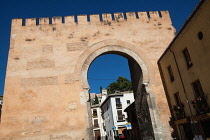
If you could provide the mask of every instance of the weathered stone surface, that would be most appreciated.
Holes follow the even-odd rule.
[[[43,45],[42,48],[42,52],[47,53],[53,53],[53,46],[51,45]]]
[[[76,79],[75,80],[75,75],[73,74],[66,74],[65,77],[65,84],[69,84],[73,83]]]
[[[39,69],[50,68],[54,68],[55,66],[55,65],[54,61],[48,60],[40,60],[42,61],[38,61],[28,62],[27,64],[27,68],[28,70],[33,69]]]
[[[69,104],[69,108],[67,108],[71,111],[75,110],[77,107],[77,103],[75,102],[73,102]]]
[[[84,50],[87,46],[88,45],[87,42],[76,42],[74,43],[67,43],[67,52],[72,51],[77,51]],[[84,41],[88,38],[83,37],[82,36],[81,41]]]
[[[58,77],[38,77],[36,78],[24,78],[21,80],[21,84],[23,87],[34,86],[38,86],[53,85],[57,85],[58,83]]]

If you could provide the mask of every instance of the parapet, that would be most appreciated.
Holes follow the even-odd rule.
[[[57,24],[55,25],[64,24],[72,24],[76,23],[81,24],[90,23],[94,23],[106,21],[118,21],[116,22],[127,20],[129,21],[130,20],[138,19],[143,21],[153,19],[157,19],[170,20],[170,16],[168,11],[150,11],[148,12],[135,12],[119,13],[115,13],[111,14],[111,13],[100,14],[86,15],[68,16],[62,17],[56,17],[48,18],[50,17],[38,18],[28,18],[24,20],[25,19],[13,19],[12,21],[12,25],[13,27],[18,26],[31,26],[38,25]],[[89,17],[89,21],[88,19]]]

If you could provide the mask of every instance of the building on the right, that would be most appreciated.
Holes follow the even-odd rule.
[[[170,124],[174,127],[174,134],[178,135],[179,139],[184,140],[191,140],[194,138],[202,137],[204,139],[210,139],[210,72],[210,0],[201,0],[200,2],[190,16],[186,21],[183,26],[158,61],[158,65],[168,102],[172,116]]]

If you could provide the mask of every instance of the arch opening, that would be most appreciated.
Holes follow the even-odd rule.
[[[131,80],[134,81],[134,79],[133,78],[137,76],[139,77],[138,79],[140,80],[142,84],[144,84],[148,85],[150,81],[149,77],[149,73],[145,63],[144,62],[141,57],[140,58],[137,54],[130,50],[122,47],[120,46],[106,46],[102,48],[95,51],[88,56],[85,60],[82,66],[81,75],[81,79],[82,85],[84,89],[90,89],[88,82],[87,76],[88,70],[93,61],[99,57],[103,55],[110,54],[114,54],[122,56],[128,59],[128,61],[130,69],[131,76]]]
[[[104,89],[110,90],[110,88],[108,89],[108,85],[109,87],[110,83],[117,82],[117,80],[119,77],[120,75],[121,79],[123,77],[130,81],[131,81],[130,72],[128,63],[128,59],[120,55],[117,55],[112,53],[110,54],[105,54],[101,55],[95,59],[93,61],[90,66],[88,70],[88,83],[90,87],[90,93],[100,93],[100,92],[102,88]],[[123,89],[118,89],[118,91],[123,91],[131,89],[131,85],[130,84],[129,88]]]
[[[149,76],[149,74],[147,66],[140,56],[136,53],[128,49],[121,46],[115,46],[109,45],[111,46],[105,46],[93,51],[84,61],[83,66],[82,64],[81,79],[82,85],[84,90],[89,90],[90,88],[88,82],[88,70],[93,61],[99,57],[103,55],[110,54],[114,54],[122,56],[126,58],[127,58],[129,66],[130,71],[130,75],[132,83],[133,90],[135,101],[135,108],[136,114],[135,114],[137,118],[139,126],[143,124],[146,125],[143,123],[147,122],[147,127],[141,128],[139,127],[139,130],[142,136],[148,138],[148,133],[151,137],[151,139],[155,139],[153,128],[155,127],[155,124],[152,124],[152,118],[153,120],[155,119],[150,117],[152,117],[148,102],[148,95],[147,97],[148,92],[146,91],[150,81]]]

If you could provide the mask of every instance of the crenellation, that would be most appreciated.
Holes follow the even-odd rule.
[[[100,22],[100,15],[98,14],[92,14],[94,15],[90,15],[90,22]]]
[[[165,10],[166,11],[160,11],[161,17],[165,19],[169,19],[168,18],[170,19],[169,11]]]
[[[160,17],[158,11],[149,11],[149,14],[150,18],[159,18]]]
[[[52,24],[62,24],[62,17],[60,16],[56,17],[53,17],[52,20]]]
[[[87,15],[78,15],[77,18],[77,22],[80,24],[87,23]]]
[[[65,19],[65,24],[74,23],[75,23],[75,17],[73,16],[66,16],[64,17]]]
[[[114,20],[119,21],[125,20],[124,19],[124,14],[122,13],[114,13]]]
[[[138,12],[138,16],[140,20],[144,20],[144,19],[148,20],[148,17],[147,12]]]
[[[15,19],[12,19],[12,27],[21,26],[22,26],[23,19],[19,18]]]
[[[49,24],[49,17],[44,17],[46,18],[40,18],[39,21],[39,25],[45,25]]]
[[[113,15],[110,13],[99,14],[95,14],[89,15],[90,17],[90,23],[88,20],[88,15],[83,15],[73,16],[75,15],[69,16],[65,16],[64,18],[64,24],[74,24],[76,23],[81,24],[94,23],[104,21],[105,25],[111,25],[111,22],[109,22],[113,20],[116,21],[120,21],[131,20],[139,18],[140,22],[141,21],[149,20],[149,18],[159,18],[163,20],[170,20],[170,16],[168,11],[159,11],[161,12],[155,11],[144,12],[146,11],[142,12],[129,12],[125,13],[125,14],[121,12],[119,13],[114,13]],[[50,22],[50,18],[49,17],[45,17],[43,18],[39,18],[38,20],[35,18],[27,18],[25,24],[25,26],[45,25],[51,24]],[[22,19],[13,19],[12,21],[12,25],[13,27],[18,26],[24,26],[24,20]],[[61,16],[57,17],[53,17],[52,20],[52,24],[61,24],[63,23],[62,20],[63,20]],[[40,23],[35,23],[38,21]]]
[[[109,13],[105,13],[103,14],[102,15],[102,20],[105,21],[112,21],[112,15]]]
[[[36,18],[28,18],[27,20],[26,18],[25,24],[26,26],[35,25],[36,25]]]
[[[132,19],[136,19],[136,13],[134,12],[127,12],[126,14],[127,20]]]

